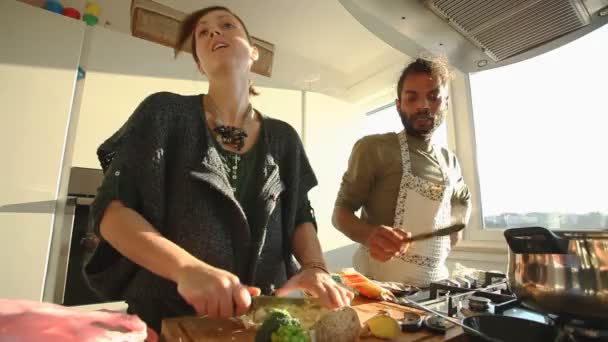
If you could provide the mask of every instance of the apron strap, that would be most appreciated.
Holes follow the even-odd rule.
[[[439,165],[446,186],[453,185],[454,183],[452,173],[449,168],[442,152],[441,151],[442,149],[436,145],[433,145],[432,148]]]

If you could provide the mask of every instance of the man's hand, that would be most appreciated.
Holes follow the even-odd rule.
[[[328,308],[338,308],[349,305],[354,296],[353,293],[337,284],[330,275],[319,269],[313,268],[309,268],[303,270],[294,276],[281,288],[276,291],[276,296],[284,296],[295,290],[303,290],[318,298],[323,305]]]
[[[374,227],[366,242],[366,246],[370,249],[370,253],[373,258],[380,261],[385,262],[396,256],[403,254],[409,246],[409,242],[405,240],[411,236],[411,233],[383,225]]]
[[[452,249],[456,244],[462,240],[463,233],[462,230],[461,231],[454,233],[450,234],[451,245]]]
[[[186,267],[180,272],[177,283],[177,288],[179,293],[196,311],[200,315],[206,315],[211,318],[228,318],[246,313],[251,304],[251,296],[260,294],[259,288],[248,287],[242,284],[237,276],[229,272],[201,263],[190,266]]]

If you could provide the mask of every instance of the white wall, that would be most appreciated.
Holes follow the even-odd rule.
[[[301,95],[299,91],[260,87],[255,87],[261,94],[252,98],[252,103],[255,108],[259,110],[265,115],[282,120],[290,124],[297,132],[301,134],[302,128],[302,114]]]
[[[0,297],[41,300],[48,253],[55,201],[58,197],[58,187],[77,71],[85,26],[81,23],[34,8],[19,2],[0,1],[0,21],[2,25],[0,32],[0,104],[0,153],[2,160],[0,171],[0,277]]]
[[[340,268],[350,266],[354,243],[333,227],[331,220],[334,204],[343,173],[345,172],[352,147],[362,133],[365,118],[361,109],[346,102],[317,93],[307,93],[306,128],[306,151],[319,182],[318,186],[311,191],[310,196],[317,220],[319,238],[326,258],[330,268],[336,270]]]
[[[74,155],[73,166],[95,168],[101,168],[96,153],[97,148],[103,141],[111,136],[117,129],[121,127],[139,104],[143,100],[150,94],[160,91],[171,91],[186,94],[193,94],[196,87],[192,82],[128,75],[121,75],[92,72],[87,77],[77,131]],[[126,88],[120,85],[129,85]]]

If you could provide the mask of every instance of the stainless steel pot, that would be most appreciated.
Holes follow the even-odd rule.
[[[608,230],[565,231],[559,230],[553,231],[540,227],[527,227],[525,228],[514,228],[505,230],[504,235],[510,248],[509,253],[508,279],[511,289],[524,304],[541,311],[560,315],[572,315],[593,318],[608,319]]]

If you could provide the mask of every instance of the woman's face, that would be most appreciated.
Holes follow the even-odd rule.
[[[199,19],[199,21],[194,31],[194,39],[196,39],[196,51],[199,61],[199,69],[209,76],[224,72],[239,72],[248,73],[253,62],[257,60],[258,56],[257,48],[251,45],[244,28],[236,17],[227,11],[218,10],[209,13]]]

